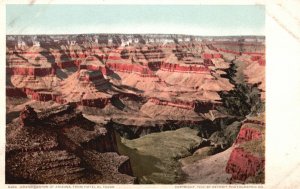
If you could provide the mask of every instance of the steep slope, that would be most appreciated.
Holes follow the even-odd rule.
[[[7,125],[6,162],[6,183],[46,183],[50,184],[93,183],[133,183],[135,178],[128,176],[132,174],[130,163],[128,157],[117,155],[116,141],[114,133],[103,125],[96,124],[84,118],[81,113],[75,110],[76,106],[72,105],[65,105],[53,108],[37,114],[29,105],[21,113],[19,119]]]

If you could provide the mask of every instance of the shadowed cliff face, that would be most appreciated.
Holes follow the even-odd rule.
[[[264,135],[256,128],[245,128],[245,123],[261,124],[257,120],[248,118],[264,112],[265,91],[264,70],[265,66],[264,39],[260,37],[205,37],[174,35],[106,35],[40,36],[36,38],[26,35],[26,43],[22,43],[23,38],[11,36],[7,43],[6,66],[7,123],[6,172],[8,183],[141,183],[187,183],[260,182],[264,165],[264,155],[259,156],[250,150],[263,144]],[[216,161],[213,174],[199,167],[201,161],[205,167],[210,163]],[[60,178],[63,173],[67,175],[64,179]],[[34,109],[23,109],[28,105]],[[38,162],[35,166],[31,160]],[[250,163],[245,163],[248,158]],[[21,168],[19,172],[16,166]]]
[[[67,184],[76,183],[134,183],[135,178],[130,176],[132,172],[128,157],[118,155],[117,150],[116,137],[113,131],[103,125],[96,124],[83,117],[81,113],[76,110],[76,106],[72,105],[64,105],[41,112],[37,114],[29,105],[20,114],[20,118],[7,125],[6,162],[6,183],[57,183],[55,184],[63,183]]]

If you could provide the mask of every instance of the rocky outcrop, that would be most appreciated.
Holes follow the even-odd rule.
[[[67,104],[52,108],[49,108],[39,113],[38,116],[41,121],[46,123],[49,125],[55,125],[63,127],[64,126],[72,120],[76,120],[76,119],[80,120],[83,118],[81,112],[77,111],[76,108],[76,104],[74,103],[69,103]],[[60,118],[62,118],[67,118],[64,120]]]
[[[55,150],[51,151],[40,151],[20,153],[15,154],[15,155],[7,160],[7,165],[10,176],[9,180],[19,180],[15,178],[22,178],[23,180],[27,180],[27,183],[54,183],[58,184],[69,183],[75,183],[83,177],[85,173],[85,169],[80,166],[81,160],[73,154],[60,150]]]
[[[171,72],[179,72],[196,73],[209,73],[210,71],[210,69],[208,67],[199,65],[181,65],[174,63],[164,63],[160,65],[160,70]]]
[[[246,81],[248,83],[257,86],[257,87],[261,92],[261,99],[264,100],[265,98],[265,60],[264,56],[257,56],[251,57],[247,56],[244,58],[239,58],[240,61],[243,61],[244,65],[243,73]]]
[[[222,54],[218,53],[211,54],[207,53],[203,53],[202,56],[203,59],[207,59],[218,58],[222,58],[223,57]]]
[[[257,129],[253,128],[246,127],[244,124],[242,129],[241,129],[237,138],[236,141],[237,144],[244,142],[255,140],[261,139],[262,135],[261,131]]]
[[[23,98],[27,97],[26,93],[21,89],[19,88],[7,86],[6,89],[6,96],[11,97],[18,97],[16,98],[20,97]]]
[[[151,97],[150,99],[149,97],[149,102],[156,104],[156,105],[169,106],[185,109],[192,110],[196,112],[200,112],[204,113],[209,111],[210,110],[215,110],[218,105],[217,103],[206,101],[190,101],[192,102],[187,101],[177,100],[178,99],[170,100],[165,100],[153,97]]]
[[[148,49],[142,50],[143,56],[144,54],[145,59],[151,62],[157,60],[159,60],[165,58],[166,55],[164,53],[159,47],[149,47]]]
[[[80,69],[80,70],[76,72],[61,83],[61,85],[56,89],[60,91],[61,97],[68,102],[74,102],[78,104],[78,105],[96,107],[100,108],[104,108],[107,104],[111,102],[112,95],[114,94],[110,94],[106,91],[110,91],[111,86],[109,82],[105,79],[102,73],[98,71],[92,71],[84,69]]]
[[[7,133],[6,154],[6,183],[36,183],[59,184],[68,184],[75,183],[79,184],[106,183],[134,183],[135,179],[131,176],[132,172],[128,157],[117,155],[117,150],[116,137],[111,129],[88,120],[83,117],[81,112],[77,111],[75,103],[56,107],[41,112],[37,114],[32,108],[28,107],[20,114],[20,122],[12,122],[8,127],[10,128]],[[20,127],[19,123],[25,123],[25,127]]]
[[[228,125],[221,126],[220,130],[216,131],[212,134],[210,136],[204,145],[194,152],[194,154],[180,160],[183,170],[187,175],[186,181],[189,183],[201,183],[205,184],[216,183],[247,183],[251,182],[256,183],[263,183],[264,168],[265,164],[263,148],[262,138],[249,141],[244,141],[240,143],[236,142],[237,138],[243,136],[243,127],[245,127],[246,120],[242,122],[236,121]],[[209,169],[215,171],[206,171]],[[255,118],[248,118],[249,119],[253,120]]]
[[[256,117],[250,117],[245,120],[236,139],[233,150],[228,161],[226,168],[226,172],[232,175],[230,182],[236,183],[237,182],[241,182],[246,183],[251,182],[251,178],[255,178],[254,182],[264,183],[264,178],[265,158],[264,154],[265,152],[264,148],[265,144],[265,138],[264,124],[260,124],[264,122],[264,114]],[[257,120],[259,124],[253,123],[253,120]],[[249,120],[251,120],[252,123],[249,123]]]
[[[80,63],[79,69],[84,69],[92,71],[100,71],[103,75],[107,75],[111,74],[111,70],[105,66],[88,65],[81,64]]]
[[[238,121],[237,121],[225,126],[218,131],[214,132],[208,139],[211,146],[213,146],[222,150],[226,149],[233,145],[236,140],[237,136],[239,135],[240,129],[242,124]]]
[[[7,74],[14,75],[28,75],[37,76],[41,77],[49,75],[55,75],[56,69],[53,67],[45,67],[41,68],[37,67],[30,67],[18,66],[20,67],[14,66],[16,67],[7,67],[6,72]]]
[[[149,68],[149,67],[141,65],[133,64],[115,63],[107,63],[106,65],[110,70],[118,72],[135,73],[143,77],[155,77],[155,74]]]
[[[104,59],[103,54],[102,56],[98,56],[94,55],[95,56],[90,56],[86,57],[81,63],[80,62],[79,69],[85,69],[91,71],[100,71],[101,74],[106,75],[110,74],[111,73],[105,64],[103,63]]]
[[[39,121],[37,114],[31,106],[27,105],[26,105],[23,111],[21,111],[20,115],[21,125],[24,126],[30,126],[38,123]]]
[[[84,106],[95,107],[99,108],[103,108],[110,103],[111,99],[112,98],[99,98],[97,99],[83,99],[79,102],[77,104]]]
[[[60,101],[56,99],[60,96],[59,95],[52,92],[44,91],[33,91],[31,94],[31,99],[44,102],[47,101],[53,101],[58,102]]]
[[[195,108],[195,104],[194,102],[190,102],[176,101],[171,101],[163,100],[156,98],[150,98],[149,101],[157,105],[170,106],[186,109],[194,110]]]
[[[135,181],[131,175],[132,175],[132,170],[130,166],[130,162],[128,157],[126,156],[121,156],[116,153],[108,152],[104,153],[100,153],[93,151],[84,151],[84,155],[86,158],[87,163],[89,163],[95,170],[104,173],[100,176],[102,177],[99,183],[116,184],[125,184],[123,183],[131,184],[135,183]]]
[[[84,81],[91,82],[104,79],[104,77],[102,73],[102,72],[97,71],[93,71],[82,69],[80,69],[82,70],[78,72],[78,76],[77,76],[80,81]]]
[[[63,103],[66,102],[60,99],[60,95],[56,93],[47,91],[35,90],[28,88],[21,88],[11,87],[7,87],[6,90],[6,95],[10,97],[27,97],[33,100],[42,101],[42,102],[49,101],[54,101],[59,103]]]
[[[240,55],[243,53],[235,51],[231,50],[224,49],[220,48],[218,48],[219,51],[232,54],[236,55]]]
[[[199,136],[209,139],[212,134],[216,132],[220,129],[218,125],[226,123],[232,123],[236,119],[228,117],[216,117],[213,121],[207,120],[203,118],[198,120],[192,118],[184,120],[180,120],[170,119],[164,121],[152,119],[150,119],[151,121],[147,121],[137,124],[134,119],[130,118],[124,119],[126,118],[114,118],[108,123],[108,127],[112,127],[116,131],[124,138],[133,139],[153,133],[161,132],[171,130],[175,130],[181,128],[187,127],[195,129],[199,132]],[[226,136],[227,138],[223,140],[223,143],[214,143],[210,140],[211,145],[219,147],[222,145],[225,147],[230,143],[230,144],[234,143],[235,138],[239,130],[239,125],[233,127],[235,128],[229,128],[226,132]]]
[[[217,109],[218,106],[220,106],[220,103],[215,101],[203,101],[198,100],[194,102],[196,103],[195,104],[194,111],[197,112],[202,113],[206,113],[210,111],[210,110],[214,110]]]
[[[172,63],[161,63],[155,62],[157,63],[150,63],[150,64],[151,69],[147,66],[131,64],[109,63],[106,64],[107,66],[110,70],[118,72],[135,73],[143,77],[156,77],[155,73],[151,70],[160,70],[170,72],[176,72],[197,73],[208,73],[211,71],[206,66],[196,65],[188,65]]]
[[[253,61],[257,61],[259,64],[260,65],[265,66],[265,57],[264,56],[254,55],[252,56],[251,57],[252,62]]]
[[[259,157],[255,156],[250,153],[246,152],[243,148],[234,148],[232,152],[226,167],[226,172],[232,175],[231,180],[232,180],[246,181],[247,178],[252,177],[257,175],[260,170],[261,172],[264,168],[265,162],[264,158]]]
[[[65,68],[75,67],[75,65],[74,61],[58,61],[60,62],[56,62],[56,66],[61,69],[67,69]]]

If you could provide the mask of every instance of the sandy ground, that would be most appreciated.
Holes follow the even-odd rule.
[[[232,147],[222,152],[217,154],[198,161],[192,164],[183,166],[182,168],[183,172],[187,175],[185,183],[209,184],[221,184],[228,183],[228,181],[231,176],[231,175],[226,173],[225,170],[228,160],[233,149]]]

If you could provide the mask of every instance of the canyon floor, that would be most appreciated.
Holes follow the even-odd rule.
[[[7,36],[6,74],[6,183],[41,183],[50,184],[75,183],[153,184],[196,183],[200,184],[253,183],[264,183],[265,105],[265,54],[264,37],[257,36],[221,37],[205,37],[181,35],[155,35],[89,34],[91,35]]]

